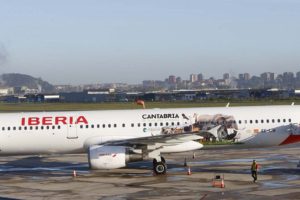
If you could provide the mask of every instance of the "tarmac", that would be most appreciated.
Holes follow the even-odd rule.
[[[253,199],[257,200],[264,199],[300,199],[300,167],[297,167],[300,159],[300,144],[295,145],[276,147],[276,148],[232,150],[200,150],[195,152],[195,159],[192,152],[164,155],[168,165],[168,174],[163,176],[156,176],[152,174],[152,161],[146,161],[129,164],[127,168],[112,170],[89,170],[86,155],[65,155],[0,157],[0,199],[115,199],[119,200],[128,199],[162,199],[166,200],[191,199]],[[254,184],[250,172],[250,168],[253,158],[261,166],[258,173],[258,181]],[[212,179],[217,175],[224,176],[225,188],[212,187]],[[191,170],[191,175],[187,175],[187,169],[184,165],[185,157]],[[73,174],[75,169],[76,178]]]

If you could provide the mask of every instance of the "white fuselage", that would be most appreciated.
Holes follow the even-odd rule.
[[[118,110],[102,111],[80,111],[58,112],[39,112],[17,113],[6,113],[0,114],[0,155],[19,154],[72,153],[81,153],[86,152],[86,147],[91,145],[100,144],[113,140],[118,140],[156,135],[161,134],[173,134],[177,132],[197,131],[202,130],[208,130],[217,124],[226,126],[227,135],[234,133],[234,141],[243,142],[253,139],[257,135],[262,134],[264,140],[270,140],[270,145],[278,145],[286,139],[287,134],[272,134],[272,129],[294,123],[299,124],[300,120],[300,106],[254,106],[252,107],[219,107],[167,109]],[[259,143],[261,139],[256,141]]]

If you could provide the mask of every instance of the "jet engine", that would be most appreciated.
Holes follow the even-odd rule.
[[[142,159],[142,155],[137,153],[134,153],[130,148],[122,146],[114,146],[98,145],[94,145],[89,148],[88,155],[89,164],[91,169],[113,169],[125,167],[128,162],[141,161]]]

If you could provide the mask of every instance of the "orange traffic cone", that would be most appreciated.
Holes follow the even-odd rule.
[[[76,170],[73,170],[73,177],[76,178],[77,176]]]
[[[221,188],[224,188],[225,186],[224,180],[222,178],[221,184]]]
[[[191,175],[192,174],[191,171],[190,167],[188,167],[187,175]]]

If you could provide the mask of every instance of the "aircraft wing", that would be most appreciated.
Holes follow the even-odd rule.
[[[202,139],[203,137],[198,135],[194,133],[182,133],[178,134],[165,134],[153,136],[144,137],[128,139],[117,140],[109,141],[105,143],[100,144],[103,145],[122,146],[135,146],[135,145],[139,146],[146,145],[144,146],[151,145],[161,144],[165,146],[170,145],[174,145],[189,141],[198,140]]]

